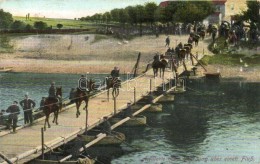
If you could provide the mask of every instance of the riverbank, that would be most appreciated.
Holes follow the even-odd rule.
[[[151,61],[156,52],[164,53],[167,49],[165,46],[165,41],[166,35],[161,35],[158,39],[154,36],[149,36],[137,37],[129,41],[124,41],[109,37],[100,37],[100,35],[84,35],[39,35],[15,37],[10,38],[10,43],[13,47],[13,53],[1,53],[0,60],[0,67],[12,67],[14,72],[54,73],[61,73],[84,74],[89,72],[94,74],[101,73],[109,74],[114,66],[118,66],[121,73],[131,72],[135,64],[139,51],[142,54],[140,64],[139,74],[143,71],[149,61]],[[242,78],[248,81],[260,82],[260,67],[256,65],[246,67],[236,66],[231,66],[219,64],[211,64],[207,66],[208,72],[215,72],[220,71],[223,78]],[[204,41],[200,41],[198,47],[194,47],[192,52],[212,56],[213,54],[206,48],[211,40],[208,36]],[[175,47],[179,42],[186,43],[187,41],[188,35],[178,36],[170,35],[171,42],[170,46]]]
[[[221,79],[224,81],[229,81],[238,82],[242,81],[253,82],[260,82],[260,66],[247,67],[231,66],[215,64],[210,65],[206,66],[207,72],[211,73],[214,72],[219,72],[221,75]],[[199,71],[201,75],[203,75],[205,71],[201,68],[203,67],[199,67],[198,71]]]

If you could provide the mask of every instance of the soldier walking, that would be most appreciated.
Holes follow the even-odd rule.
[[[17,104],[19,103],[16,101],[14,101],[12,105],[8,107],[9,108],[5,111],[8,113],[10,113],[8,117],[8,120],[7,129],[10,129],[11,124],[12,125],[13,131],[15,134],[16,130],[18,118],[19,113],[20,114],[19,106]]]

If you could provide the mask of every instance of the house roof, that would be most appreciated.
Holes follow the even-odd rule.
[[[227,0],[212,0],[212,3],[215,5],[225,5],[225,4]]]
[[[160,3],[159,6],[162,7],[167,7],[169,5],[170,1],[164,1]]]

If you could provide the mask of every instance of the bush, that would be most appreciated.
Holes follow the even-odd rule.
[[[39,30],[43,30],[47,28],[47,26],[48,28],[47,23],[41,21],[38,21],[34,22],[34,27]]]

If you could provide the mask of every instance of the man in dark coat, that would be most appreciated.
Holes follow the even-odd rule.
[[[110,135],[112,130],[111,129],[111,125],[109,121],[108,122],[108,117],[103,117],[104,119],[104,121],[101,126],[102,126],[103,133],[107,133],[105,134]]]
[[[40,110],[44,111],[43,110],[45,105],[44,104],[44,103],[46,99],[45,97],[42,97],[42,99],[40,103]]]
[[[34,108],[36,104],[35,103],[35,102],[28,98],[28,95],[25,95],[25,99],[21,101],[20,100],[20,104],[24,111],[24,124],[30,123],[31,124],[33,123],[32,108]]]
[[[170,39],[168,35],[165,41],[166,43],[165,47],[169,46],[168,47],[171,45],[170,44]]]
[[[5,111],[8,113],[10,113],[8,117],[8,121],[7,130],[8,128],[9,130],[12,123],[13,131],[14,132],[16,132],[17,123],[18,119],[18,115],[20,114],[19,106],[17,105],[18,103],[19,102],[15,101],[14,100],[13,105],[9,106],[7,110]]]

